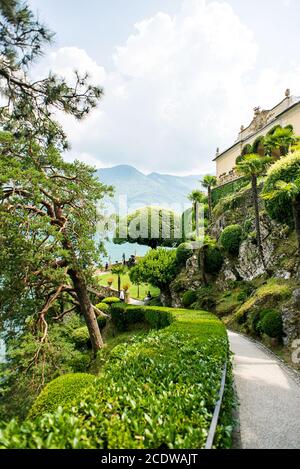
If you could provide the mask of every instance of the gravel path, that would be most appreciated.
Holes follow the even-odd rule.
[[[239,401],[240,440],[242,448],[263,449],[300,449],[300,386],[283,365],[276,358],[264,351],[257,345],[241,335],[228,331],[231,350],[235,355],[233,359],[235,383]]]

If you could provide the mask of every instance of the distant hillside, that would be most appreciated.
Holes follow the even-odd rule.
[[[133,167],[128,165],[121,165],[110,168],[103,168],[98,171],[99,179],[104,183],[115,187],[116,196],[126,194],[128,199],[128,204],[132,205],[143,206],[151,204],[182,204],[188,203],[187,194],[196,188],[200,189],[201,187],[199,180],[201,176],[194,175],[188,176],[176,176],[158,173],[154,172],[148,175],[144,174]]]

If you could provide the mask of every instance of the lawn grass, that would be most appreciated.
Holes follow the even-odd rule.
[[[158,288],[154,287],[149,284],[141,284],[139,287],[139,297],[138,294],[138,286],[133,284],[130,280],[129,276],[127,273],[121,276],[121,288],[125,284],[130,284],[129,294],[130,292],[130,297],[138,299],[144,299],[147,294],[150,290],[152,297],[157,297],[160,295],[160,291]],[[118,288],[118,279],[117,275],[112,274],[109,272],[98,276],[98,280],[101,285],[107,286],[107,281],[109,278],[113,278],[113,282],[112,287],[116,289]]]

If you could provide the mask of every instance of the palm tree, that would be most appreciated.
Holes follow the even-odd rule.
[[[258,248],[259,252],[263,265],[266,271],[266,265],[262,245],[260,224],[259,211],[259,199],[258,194],[257,181],[258,177],[264,175],[268,166],[271,163],[272,159],[271,157],[262,157],[257,154],[249,154],[244,156],[242,160],[236,165],[235,169],[237,172],[245,177],[248,177],[251,181],[253,198],[255,213],[256,235]]]
[[[263,194],[263,198],[266,200],[274,200],[279,199],[283,194],[292,202],[293,214],[295,228],[298,244],[298,252],[300,256],[300,177],[293,182],[287,182],[280,180],[276,182],[274,190]]]
[[[201,183],[203,187],[207,188],[208,201],[209,213],[209,219],[211,222],[212,218],[212,201],[211,192],[212,188],[216,186],[217,184],[217,179],[215,176],[209,175],[205,175],[202,180],[200,180]]]
[[[207,202],[207,198],[205,194],[202,192],[198,190],[194,190],[188,195],[188,199],[192,201],[193,205],[193,213],[195,221],[196,231],[196,236],[198,236],[199,222],[199,204],[204,204]]]
[[[291,126],[287,126],[283,128],[281,127],[276,127],[272,133],[272,131],[265,137],[264,142],[265,151],[267,155],[272,156],[273,150],[280,150],[280,156],[286,156],[292,146],[296,143],[297,139]]]

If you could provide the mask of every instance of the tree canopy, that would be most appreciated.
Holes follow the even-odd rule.
[[[169,284],[175,277],[178,270],[176,259],[176,250],[159,248],[156,250],[151,250],[142,258],[138,262],[129,272],[130,279],[134,282],[137,278],[141,282],[148,283],[163,290],[167,289]]]
[[[95,107],[102,95],[102,88],[89,83],[88,76],[75,73],[72,86],[63,78],[51,74],[38,81],[32,81],[30,74],[31,67],[53,36],[34,16],[27,5],[17,0],[0,2],[0,36],[1,40],[0,89],[2,99],[0,111],[1,124],[0,145],[1,150],[0,169],[0,213],[1,221],[0,232],[1,264],[0,282],[1,288],[1,322],[17,323],[20,330],[27,314],[32,314],[39,344],[33,358],[37,358],[47,339],[48,325],[46,317],[57,302],[65,303],[66,309],[76,307],[84,316],[89,330],[94,351],[100,347],[102,342],[93,307],[89,298],[88,285],[91,281],[91,270],[98,257],[98,251],[93,238],[99,216],[95,203],[111,190],[99,182],[94,175],[94,169],[80,162],[66,163],[60,152],[69,146],[63,130],[55,118],[55,111],[59,110],[81,119]]]
[[[122,244],[127,242],[132,243],[137,243],[141,245],[145,245],[155,249],[159,246],[172,247],[179,245],[182,241],[184,236],[182,231],[181,216],[170,210],[158,207],[144,207],[130,214],[125,218],[119,220],[117,226],[114,238],[113,240],[115,244]]]

